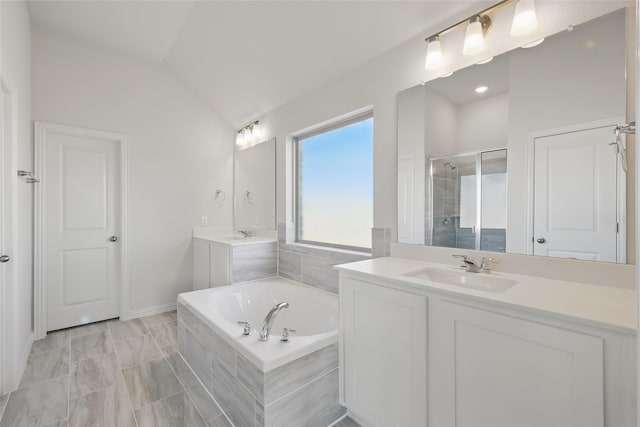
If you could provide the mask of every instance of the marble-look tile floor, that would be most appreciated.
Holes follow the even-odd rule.
[[[232,425],[184,361],[177,351],[177,332],[175,311],[127,321],[113,320],[85,325],[49,333],[45,338],[34,342],[20,386],[16,391],[0,397],[0,427],[29,427],[33,426],[64,427],[228,427]],[[347,418],[336,423],[334,427],[360,427],[352,420]]]

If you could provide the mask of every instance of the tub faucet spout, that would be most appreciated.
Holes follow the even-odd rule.
[[[259,341],[264,341],[268,340],[270,333],[271,328],[274,321],[277,315],[281,309],[290,307],[288,302],[280,302],[273,307],[268,313],[265,318],[259,336]]]

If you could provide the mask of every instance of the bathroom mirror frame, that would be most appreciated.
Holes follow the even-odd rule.
[[[277,179],[276,174],[277,170],[276,137],[264,141],[247,148],[234,150],[233,161],[233,228],[261,229],[271,231],[276,231],[277,211]]]
[[[636,78],[632,63],[636,50],[637,33],[635,4],[631,2],[617,2],[617,6],[598,15],[594,15],[576,25],[576,29],[583,24],[590,23],[608,15],[612,15],[623,9],[624,32],[624,52],[626,73],[624,95],[622,102],[624,110],[627,117],[620,125],[633,120],[635,109],[636,95],[634,87]],[[627,194],[629,198],[626,211],[628,250],[626,254],[627,263],[634,264],[636,243],[635,236],[635,140],[633,136],[628,136],[626,141],[629,149],[630,172],[627,177],[626,182],[629,187]],[[424,228],[422,232],[423,239],[421,243],[403,240],[402,231],[402,214],[400,210],[402,203],[402,190],[399,183],[404,179],[401,175],[402,145],[408,135],[403,133],[401,127],[404,112],[401,103],[401,96],[411,90],[414,90],[438,81],[436,78],[417,86],[401,91],[398,95],[398,159],[399,163],[398,172],[398,180],[399,184],[398,193],[398,243],[428,244],[426,224],[426,217],[422,222]],[[463,154],[454,151],[452,152],[439,152],[435,155],[429,156],[427,152],[423,153],[425,176],[429,174],[430,157],[439,158]],[[473,64],[469,66],[463,66],[455,70],[456,73],[465,70],[472,70],[482,66]],[[527,244],[527,250],[509,251],[509,253],[533,255],[528,249],[532,246]],[[516,51],[522,52],[516,47],[504,52],[503,56],[507,56]],[[428,192],[432,183],[427,180],[423,183],[424,191]],[[551,37],[565,33],[556,30],[545,37]],[[506,139],[504,143],[498,142],[493,144],[493,146],[509,145],[510,141]],[[430,209],[428,197],[424,201],[425,207],[423,211]],[[527,153],[527,168],[530,167],[529,162],[531,154]],[[530,141],[526,141],[527,146],[524,150],[529,150]],[[476,151],[463,148],[462,152]],[[428,127],[426,120],[421,126]],[[576,121],[566,123],[573,126]],[[481,151],[489,150],[489,147],[484,147]],[[415,212],[420,212],[418,207]],[[529,51],[534,52],[535,48]],[[501,57],[496,55],[496,59]]]

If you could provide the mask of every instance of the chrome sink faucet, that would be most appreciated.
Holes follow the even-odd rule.
[[[500,263],[500,260],[496,258],[487,257],[483,257],[481,263],[479,270],[479,272],[490,274],[492,270],[489,267],[489,262],[496,263]]]
[[[461,267],[466,268],[464,269],[468,272],[478,273],[480,267],[476,264],[477,263],[468,257],[469,256],[463,255],[451,255],[455,258],[460,258],[462,259],[462,263]]]
[[[463,263],[461,266],[463,268],[468,272],[477,273],[491,273],[491,269],[489,267],[489,262],[495,263],[499,263],[501,261],[498,259],[487,257],[483,257],[479,266],[478,267],[477,263],[465,255],[451,255],[456,258],[461,258]]]
[[[242,234],[244,238],[248,238],[252,237],[252,231],[249,229],[240,229],[239,232],[240,233]]]
[[[260,331],[259,337],[259,341],[264,341],[268,340],[270,333],[271,328],[274,321],[277,315],[281,309],[290,307],[288,302],[281,302],[277,304],[269,311],[264,320],[263,325]]]

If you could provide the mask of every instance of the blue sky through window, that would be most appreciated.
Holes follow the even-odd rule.
[[[373,224],[373,117],[308,138],[300,140],[300,178],[299,182],[300,240],[366,248],[371,248],[371,228]]]

